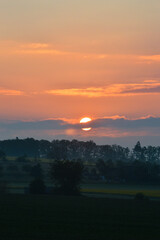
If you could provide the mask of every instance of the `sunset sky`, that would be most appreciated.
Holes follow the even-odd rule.
[[[38,139],[42,138],[51,140],[56,139],[68,139],[93,140],[99,144],[120,144],[126,146],[133,146],[139,139],[143,145],[160,145],[160,111],[159,107],[160,99],[160,0],[157,0],[70,0],[0,0],[0,139],[33,137]],[[82,131],[79,122],[81,118],[86,116],[92,118],[91,130],[87,132]]]

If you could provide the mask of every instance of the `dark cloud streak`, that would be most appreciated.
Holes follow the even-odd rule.
[[[145,128],[156,127],[160,127],[160,118],[148,117],[149,118],[145,118],[139,119],[131,120],[123,118],[113,119],[109,118],[97,119],[91,122],[90,125],[92,128],[107,127],[122,129],[135,129],[142,128],[147,127]]]
[[[112,143],[118,144],[123,143],[124,146],[128,146],[132,144],[135,139],[135,143],[140,139],[144,139],[145,143],[154,142],[154,145],[158,145],[160,137],[160,117],[152,117],[148,116],[150,117],[135,119],[128,119],[124,117],[110,118],[98,118],[88,123],[83,124],[77,123],[78,124],[68,122],[67,120],[57,119],[46,120],[40,121],[0,121],[0,137],[2,140],[5,139],[15,138],[17,136],[21,138],[33,137],[40,139],[51,139],[49,140],[58,139],[74,139],[93,140],[97,143],[103,144]],[[81,130],[82,127],[90,127],[93,129],[87,133],[83,133]]]
[[[51,120],[35,121],[20,121],[0,122],[0,129],[17,130],[63,130],[72,128],[73,129],[80,129],[81,127],[104,128],[110,128],[127,129],[129,130],[141,128],[153,128],[160,127],[160,118],[158,117],[149,117],[131,120],[132,119],[127,119],[123,117],[121,118],[116,118],[118,119],[110,118],[106,118],[96,119],[88,123],[80,124],[76,124],[68,123],[67,121],[58,119]]]
[[[127,93],[160,93],[160,86],[155,86],[157,87],[150,87],[149,89],[149,87],[137,89],[134,89],[122,91],[122,93],[126,94]]]

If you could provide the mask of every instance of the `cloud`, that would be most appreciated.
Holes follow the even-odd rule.
[[[91,127],[96,128],[110,128],[131,130],[139,129],[156,128],[160,128],[160,118],[158,117],[159,118],[149,116],[147,117],[145,117],[137,119],[128,119],[123,117],[115,118],[105,118],[97,119],[93,120],[90,124]]]
[[[148,56],[140,56],[139,58],[143,60],[148,61],[160,62],[160,55],[150,55]]]
[[[122,93],[127,94],[148,94],[146,93],[150,94],[155,93],[155,94],[160,93],[160,83],[151,83],[147,84],[133,84],[133,86],[131,86],[131,87],[127,89],[126,87],[125,91],[124,89]]]
[[[34,49],[29,49],[15,50],[14,54],[15,53],[17,54],[32,55],[69,55],[72,53],[67,52],[54,49],[50,49],[32,48]]]
[[[89,126],[93,128],[93,129],[104,128],[113,129],[131,130],[149,128],[160,128],[160,117],[155,117],[149,116],[137,119],[127,119],[126,117],[122,116],[123,117],[117,116],[112,116],[114,117],[109,117],[93,119],[91,122],[83,124],[83,126]],[[27,129],[33,130],[31,129],[38,130],[52,130],[54,129],[59,130],[76,129],[80,129],[82,128],[82,124],[78,123],[78,120],[76,124],[75,121],[70,121],[67,119],[49,119],[51,120],[31,121],[11,121],[5,122],[1,121],[0,124],[0,128],[14,129],[21,130],[29,130]]]
[[[30,44],[25,44],[21,45],[21,48],[26,49],[42,49],[49,48],[50,45],[46,43],[28,43]]]
[[[0,88],[0,95],[11,96],[19,96],[24,95],[24,92],[23,91],[15,90],[8,89]]]
[[[17,46],[17,50],[16,48],[15,53],[20,54],[27,54],[27,55],[31,54],[54,55],[66,55],[71,53],[64,51],[62,51],[57,49],[51,45],[46,43],[40,43],[36,42],[38,43],[33,43],[23,44],[19,46]]]
[[[0,41],[0,55],[72,55],[76,54],[74,52],[70,52],[63,50],[62,50],[57,46],[53,46],[52,44],[35,42],[27,43],[22,43],[11,41]]]
[[[160,83],[158,82],[154,82],[150,81],[152,82],[147,82],[132,84],[112,84],[104,87],[100,87],[80,88],[76,88],[60,89],[56,89],[45,91],[46,94],[59,95],[68,96],[72,96],[91,97],[105,97],[124,96],[140,95],[147,94],[159,94],[160,92]]]
[[[27,42],[7,41],[0,41],[0,55],[8,54],[11,55],[15,54],[15,55],[19,54],[30,55],[36,54],[41,55],[39,54],[45,55],[43,54],[50,55],[64,55],[81,58],[83,61],[86,60],[97,61],[101,60],[103,61],[114,62],[118,61],[118,63],[123,62],[129,63],[128,62],[139,64],[149,64],[153,63],[160,62],[160,55],[147,55],[125,54],[109,54],[104,51],[104,52],[99,51],[97,53],[86,50],[84,51],[76,51],[72,49],[73,50],[68,50],[68,46],[66,49],[66,44],[56,45],[58,44],[54,45],[52,43],[42,42]]]
[[[50,95],[67,96],[75,96],[92,98],[109,97],[118,97],[133,96],[151,94],[160,94],[160,84],[159,82],[151,81],[147,81],[147,82],[131,84],[111,84],[107,86],[101,87],[78,88],[55,89],[48,90],[41,92],[29,92],[25,93],[24,91],[10,89],[0,88],[0,95],[4,95],[9,96],[13,95],[13,96],[30,95],[39,95],[46,94]]]
[[[52,120],[34,121],[16,121],[4,122],[0,122],[0,128],[7,128],[9,130],[43,130],[61,130],[66,129],[72,126],[72,125],[62,120],[58,119],[56,120]]]
[[[12,138],[18,137],[21,138],[34,137],[34,138],[51,140],[56,139],[70,139],[89,140],[93,140],[98,143],[105,144],[111,143],[111,142],[116,144],[120,143],[119,140],[127,146],[129,145],[130,139],[134,139],[134,143],[140,139],[145,138],[148,144],[150,139],[154,140],[155,145],[156,143],[156,139],[160,139],[160,117],[154,117],[150,116],[144,117],[137,119],[129,119],[125,117],[113,116],[114,117],[109,117],[93,119],[93,121],[84,125],[92,128],[92,130],[87,132],[82,131],[82,125],[68,119],[53,119],[38,121],[0,121],[0,133],[1,139]],[[105,139],[109,142],[104,142]],[[152,142],[149,144],[152,145]]]
[[[100,97],[105,95],[105,89],[101,88],[72,88],[68,89],[59,89],[49,90],[44,93],[56,95],[71,96],[76,96],[93,97]]]

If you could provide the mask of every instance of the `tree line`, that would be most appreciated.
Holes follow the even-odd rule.
[[[133,148],[131,149],[114,144],[115,145],[98,145],[91,141],[83,142],[85,141],[71,140],[73,141],[65,140],[55,140],[51,141],[43,140],[36,140],[32,138],[21,139],[17,138],[16,139],[6,140],[0,141],[0,158],[4,153],[8,156],[24,156],[38,158],[46,158],[59,160],[63,160],[68,159],[68,160],[81,159],[82,161],[95,162],[99,159],[106,161],[110,160],[115,161],[124,161],[128,162],[136,160],[146,162],[155,162],[160,164],[160,146],[157,147],[153,146],[147,146],[142,147],[140,142],[137,142]]]
[[[51,175],[54,181],[56,187],[54,191],[63,192],[66,190],[69,194],[71,192],[78,193],[78,188],[76,182],[79,183],[81,178],[84,182],[86,180],[102,180],[106,182],[133,183],[153,183],[160,184],[160,147],[156,147],[152,146],[142,147],[140,142],[138,141],[132,149],[127,148],[117,145],[97,145],[92,141],[87,141],[87,142],[75,140],[70,141],[68,140],[53,140],[52,142],[45,140],[36,140],[32,138],[22,139],[16,139],[0,141],[0,160],[3,161],[7,160],[7,156],[17,156],[16,161],[23,163],[28,162],[28,157],[34,157],[35,160],[43,157],[51,159],[50,169],[53,173]],[[23,170],[32,173],[30,174],[35,177],[30,189],[41,186],[44,190],[42,172],[39,164],[31,168],[32,167],[28,165],[23,166]]]

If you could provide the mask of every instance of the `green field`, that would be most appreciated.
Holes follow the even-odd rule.
[[[146,197],[153,198],[160,198],[160,189],[159,185],[141,185],[121,184],[116,184],[95,183],[91,184],[81,184],[81,192],[86,194],[90,194],[91,196],[96,194],[97,198],[99,196],[105,195],[102,197],[109,197],[109,195],[112,195],[112,197],[118,197],[118,195],[122,197],[126,197],[126,196],[134,198],[136,194],[140,192],[144,194]],[[27,182],[13,182],[9,184],[8,185],[8,193],[19,193],[23,194],[25,190],[23,190],[29,186],[29,181]],[[47,182],[46,185],[49,186],[53,186],[53,183],[49,182]]]
[[[133,197],[139,192],[143,193],[145,196],[150,197],[156,197],[160,198],[160,186],[158,185],[144,185],[120,184],[108,184],[99,183],[95,184],[83,184],[82,187],[82,192],[85,193],[101,194],[107,194],[118,195],[129,196],[133,196]]]
[[[28,158],[27,162],[20,162],[16,161],[16,157],[7,157],[8,161],[1,161],[2,171],[0,175],[0,182],[6,183],[7,193],[21,193],[21,194],[25,193],[27,188],[28,188],[30,183],[33,179],[29,172],[24,171],[24,167],[27,166],[33,167],[38,163],[40,163],[43,170],[45,184],[49,187],[54,185],[51,181],[49,173],[49,162],[52,160],[46,159],[42,159],[36,160],[33,158]],[[150,186],[151,185],[136,185],[124,183],[125,184],[114,184],[108,183],[104,181],[90,181],[90,185],[88,180],[84,179],[81,185],[81,192],[83,193],[101,197],[108,197],[124,197],[124,198],[128,197],[133,198],[139,191],[150,198],[156,197],[160,198],[160,186],[155,184]],[[91,164],[86,166],[91,167]]]
[[[149,240],[160,240],[160,203],[157,201],[144,201],[108,199],[80,197],[44,196],[22,195],[13,195],[5,195],[0,197],[0,239],[5,240],[52,240],[66,240],[115,240],[138,240],[142,239]]]

